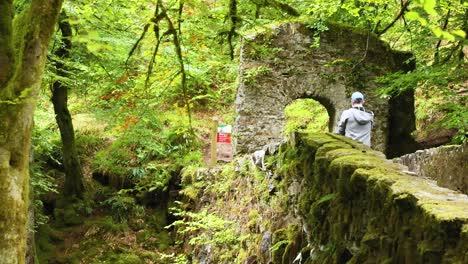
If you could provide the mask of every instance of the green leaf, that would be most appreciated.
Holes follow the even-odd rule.
[[[455,35],[454,35],[449,32],[443,30],[437,26],[430,26],[430,28],[435,35],[439,38],[442,38],[449,41],[455,41]]]
[[[438,27],[431,27],[431,29],[433,32],[437,37],[441,37],[443,33],[443,30]]]
[[[450,41],[455,41],[455,36],[452,34],[448,32],[444,31],[442,33],[443,38]]]
[[[466,38],[466,32],[462,30],[455,30],[451,32],[453,35],[456,35],[462,38]]]
[[[406,18],[410,19],[408,20],[419,21],[421,25],[426,26],[427,24],[427,20],[419,15],[420,14],[414,11],[409,11],[411,12],[406,13]]]
[[[316,203],[316,205],[318,205],[322,203],[326,202],[332,199],[336,196],[336,193],[331,193],[329,194],[328,194],[320,198]]]
[[[272,246],[271,248],[271,252],[274,252],[278,250],[284,245],[288,245],[290,242],[287,240],[282,240],[280,241],[279,241]]]
[[[436,16],[438,14],[435,9],[436,3],[436,1],[434,0],[423,0],[423,7],[426,12],[430,15]]]

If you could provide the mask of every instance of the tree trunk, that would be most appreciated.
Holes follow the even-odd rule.
[[[36,254],[35,233],[34,227],[35,221],[34,199],[34,197],[33,196],[30,196],[29,203],[28,213],[28,217],[27,222],[28,220],[27,229],[27,245],[26,256],[26,260],[25,264],[35,264],[36,262]]]
[[[67,196],[74,196],[82,198],[84,193],[83,174],[75,144],[75,138],[73,125],[71,116],[69,112],[67,104],[68,100],[68,86],[59,81],[55,81],[52,86],[52,98],[51,98],[54,108],[56,120],[58,124],[61,136],[62,144],[63,164],[65,172],[64,195]],[[64,59],[69,58],[72,46],[71,41],[72,30],[70,25],[66,19],[66,15],[63,11],[61,20],[60,18],[59,26],[62,33],[62,39],[63,45],[54,53],[58,58],[56,65],[58,76],[67,77],[65,66],[61,60]]]
[[[5,264],[25,263],[26,250],[29,183],[29,161],[31,133],[35,103],[35,99],[39,90],[49,41],[63,0],[32,0],[30,7],[13,22],[13,0],[0,0],[0,150],[0,263]]]

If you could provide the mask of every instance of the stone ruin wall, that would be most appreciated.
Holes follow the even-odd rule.
[[[309,241],[313,245],[334,245],[336,250],[320,252],[320,246],[309,255],[317,254],[309,263],[468,263],[468,195],[438,186],[434,181],[409,175],[403,166],[384,159],[382,153],[374,151],[345,137],[332,134],[310,134],[298,133],[295,138],[295,142],[291,142],[282,150],[293,154],[282,156],[292,158],[297,167],[286,169],[281,178],[295,180],[302,183],[297,196],[288,199],[297,205],[297,210],[302,217]],[[438,151],[441,156],[440,162],[448,162],[447,166],[466,166],[466,152],[457,151],[453,148],[442,148]],[[451,163],[446,159],[453,159],[459,155],[458,162]],[[282,160],[280,164],[286,164],[288,160]],[[454,153],[465,153],[460,155]]]
[[[284,108],[295,100],[302,98],[311,98],[317,100],[327,109],[330,119],[330,132],[334,129],[342,111],[350,107],[350,95],[357,90],[363,92],[366,98],[366,107],[375,113],[375,125],[373,130],[372,143],[374,149],[395,156],[411,152],[416,149],[407,140],[414,129],[414,114],[413,93],[408,93],[400,98],[385,99],[376,94],[376,90],[379,86],[375,78],[399,70],[406,70],[412,67],[402,63],[410,56],[404,53],[392,52],[388,46],[373,36],[356,32],[351,29],[336,25],[329,25],[329,30],[318,34],[300,23],[290,23],[272,28],[270,32],[265,32],[244,38],[241,51],[240,80],[236,101],[237,115],[234,128],[234,144],[236,153],[250,153],[260,149],[265,145],[282,140],[285,121]],[[315,47],[315,41],[319,41],[320,45]],[[398,123],[391,119],[398,117]],[[391,141],[398,141],[398,145]]]
[[[459,145],[445,146],[423,150],[419,150],[414,153],[408,154],[395,159],[395,162],[399,163],[408,167],[409,170],[413,172],[418,176],[432,179],[436,181],[438,185],[455,190],[456,190],[468,195],[468,157],[467,144],[463,145]]]

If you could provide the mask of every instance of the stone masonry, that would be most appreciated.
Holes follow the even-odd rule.
[[[413,66],[405,63],[411,54],[392,51],[388,46],[372,35],[357,32],[352,29],[337,25],[330,24],[327,31],[319,32],[299,23],[291,23],[272,27],[271,30],[244,38],[241,51],[240,80],[236,100],[237,115],[234,130],[234,144],[236,153],[247,153],[256,151],[264,145],[282,140],[285,121],[284,108],[296,99],[305,98],[315,99],[326,108],[329,116],[329,130],[333,131],[342,111],[350,107],[350,95],[355,91],[361,91],[366,96],[366,107],[374,112],[375,118],[372,140],[372,147],[392,157],[412,152],[416,149],[410,134],[414,129],[414,105],[412,91],[394,98],[381,98],[376,92],[379,85],[376,81],[377,77],[400,70],[410,70]]]
[[[315,248],[306,263],[413,263],[417,264],[440,263],[468,263],[468,196],[464,194],[437,185],[435,181],[410,175],[405,171],[405,167],[383,158],[381,153],[370,149],[347,138],[332,134],[312,134],[298,133],[293,141],[281,147],[282,153],[280,163],[284,172],[279,177],[293,183],[300,180],[301,184],[298,200],[293,196],[287,199],[295,202],[297,210],[302,217],[310,244]]]
[[[467,144],[463,145],[453,145],[416,151],[415,153],[408,154],[395,159],[396,162],[407,166],[409,170],[417,174],[418,176],[432,179],[436,181],[438,185],[455,190],[457,190],[468,195],[468,157]]]

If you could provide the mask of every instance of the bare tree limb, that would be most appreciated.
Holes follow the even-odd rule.
[[[354,69],[366,59],[368,51],[369,46],[370,36],[371,32],[369,28],[367,35],[366,41],[366,45],[365,50],[363,56],[357,63],[353,65],[352,70],[353,72],[354,70]]]
[[[291,16],[298,17],[300,16],[300,13],[295,9],[291,6],[287,4],[280,2],[276,0],[266,0],[266,2],[267,4],[285,12],[289,15]]]
[[[234,58],[234,52],[233,39],[236,34],[236,29],[238,20],[237,13],[237,1],[235,0],[230,0],[229,9],[229,17],[231,21],[231,26],[228,35],[228,42],[230,50],[230,57],[232,61]]]
[[[408,7],[411,2],[411,0],[409,0],[404,3],[404,5],[403,3],[401,9],[399,13],[392,22],[388,25],[382,30],[380,31],[376,31],[376,33],[379,37],[380,36],[382,35],[392,27],[393,27],[396,22],[404,15],[407,10],[408,12]]]
[[[464,40],[460,42],[460,47],[461,45],[460,51],[458,55],[458,57],[460,61],[464,60],[465,56],[466,57],[468,56],[464,53],[463,48],[462,42],[466,42],[468,39],[468,7],[465,11],[463,22],[462,30],[466,33],[467,33]]]
[[[442,42],[442,38],[440,38],[437,43],[435,48],[434,59],[434,65],[439,63],[439,55],[440,47]],[[445,17],[444,23],[442,27],[443,30],[446,30],[448,25],[449,20],[451,11],[451,9],[449,9]],[[450,6],[450,3],[449,4]]]
[[[149,23],[145,25],[142,33],[137,41],[132,47],[126,60],[125,65],[127,65],[129,60],[135,51],[141,41],[142,41],[146,34],[149,28],[150,24]]]
[[[168,15],[166,10],[162,4],[158,2],[160,5],[161,11],[161,15],[163,15],[168,25],[168,33],[172,34],[174,47],[175,48],[179,64],[181,77],[181,83],[183,95],[183,100],[187,110],[189,121],[190,133],[194,133],[192,125],[192,116],[191,109],[187,87],[187,75],[185,69],[184,59],[182,54],[182,50],[180,40],[180,36],[172,21]],[[182,4],[179,8],[183,8]],[[178,11],[181,12],[181,10]]]

